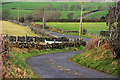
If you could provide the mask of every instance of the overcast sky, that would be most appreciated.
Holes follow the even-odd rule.
[[[120,0],[2,0],[2,2],[19,2],[17,1],[22,2],[83,2],[81,1],[88,2],[111,2],[120,1]]]

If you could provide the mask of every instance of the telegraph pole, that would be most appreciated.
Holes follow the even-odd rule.
[[[18,9],[18,23],[19,21],[19,7]]]
[[[44,22],[45,24],[44,19],[44,14],[43,17],[43,31],[44,29],[44,25],[45,27]]]
[[[82,1],[81,12],[80,22],[79,35],[79,40],[81,40],[81,36],[82,28],[82,17],[83,7],[83,3]]]
[[[43,9],[43,29],[44,31],[45,23],[44,12],[44,7]]]

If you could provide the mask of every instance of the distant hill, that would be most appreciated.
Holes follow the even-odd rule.
[[[7,4],[12,3],[14,2],[0,2],[0,4]]]
[[[15,2],[19,1],[22,2],[20,1],[25,2],[83,2],[81,1],[88,2],[111,2],[120,1],[120,0],[2,0],[2,2],[12,2],[10,1]]]

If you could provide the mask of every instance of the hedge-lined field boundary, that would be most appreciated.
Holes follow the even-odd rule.
[[[80,22],[80,19],[48,19],[47,22]],[[106,22],[106,20],[104,19],[83,19],[83,22]],[[28,21],[32,22],[42,22],[42,20],[37,20],[36,20],[33,19]]]
[[[62,33],[79,33],[79,31],[67,31],[57,28],[46,26],[44,28],[51,31],[55,31],[56,33],[56,31]],[[42,29],[43,28],[42,25],[30,22],[26,21],[25,23],[29,24]],[[83,28],[82,33],[83,35],[87,34],[87,29]]]

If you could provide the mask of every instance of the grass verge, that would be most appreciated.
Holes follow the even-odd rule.
[[[91,50],[83,52],[83,53],[76,55],[70,58],[70,60],[71,60],[76,63],[82,66],[83,66],[93,69],[103,72],[114,75],[120,77],[120,67],[119,62],[120,64],[120,59],[114,59],[114,55],[112,53],[110,49],[107,49],[109,48],[105,45],[104,45],[99,48],[95,48]]]
[[[70,47],[62,49],[56,49],[50,50],[52,49],[40,50],[41,51],[34,49],[30,50],[24,49],[15,48],[15,47],[10,48],[10,57],[9,62],[17,68],[14,69],[18,69],[18,68],[22,70],[22,71],[26,71],[25,72],[24,78],[29,78],[27,77],[32,78],[38,78],[38,76],[33,73],[29,66],[25,63],[26,59],[26,58],[39,55],[51,53],[62,52],[75,51],[79,50],[83,50],[86,48],[83,46],[79,47],[75,47],[77,48],[73,47]],[[10,71],[12,71],[16,76],[17,79],[18,77],[16,71],[15,71],[11,69]]]

